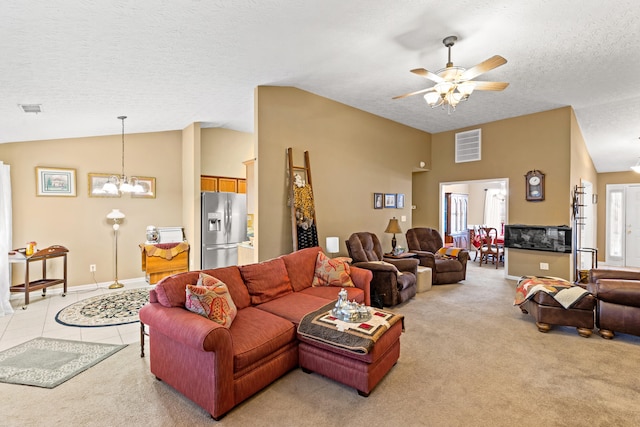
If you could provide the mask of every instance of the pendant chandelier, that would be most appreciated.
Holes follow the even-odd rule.
[[[121,163],[122,167],[120,176],[114,175],[110,176],[107,182],[102,189],[103,192],[109,194],[113,194],[132,193],[137,194],[145,192],[137,177],[132,177],[128,178],[125,174],[124,169],[125,160],[124,149],[125,145],[124,138],[124,121],[128,116],[119,116],[118,119],[122,121],[122,152]]]

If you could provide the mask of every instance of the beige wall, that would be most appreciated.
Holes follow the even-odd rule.
[[[259,194],[259,258],[263,260],[292,251],[290,212],[287,202],[286,168],[287,164],[286,149],[292,146],[296,158],[295,165],[301,165],[304,151],[309,151],[320,245],[324,247],[326,236],[338,236],[340,240],[340,254],[346,255],[345,239],[355,231],[371,231],[378,235],[385,250],[390,250],[391,235],[384,234],[384,230],[390,218],[405,215],[408,221],[399,223],[405,232],[411,225],[412,170],[422,161],[431,164],[429,157],[431,143],[429,134],[370,114],[322,97],[298,89],[285,87],[259,87],[256,92],[256,124]],[[373,209],[373,192],[405,193],[405,209]],[[405,235],[397,235],[398,244],[406,247]]]
[[[594,192],[596,192],[598,181],[598,175],[592,160],[587,150],[585,142],[574,112],[575,111],[571,110],[571,145],[570,182],[572,191],[569,196],[568,203],[573,204],[573,193],[576,186],[581,186],[584,181],[592,183]],[[588,219],[593,222],[595,231],[599,222],[596,210],[594,209],[595,214],[593,218]],[[591,236],[597,247],[600,245],[595,235]],[[580,233],[586,233],[588,229],[581,228]],[[576,241],[580,235],[576,234],[573,239]],[[578,241],[578,248],[582,246]],[[576,233],[576,227],[574,227],[574,233]],[[604,240],[601,247],[604,248]]]
[[[484,179],[509,178],[509,222],[534,225],[571,225],[570,193],[572,185],[569,168],[572,152],[571,138],[573,113],[570,106],[558,109],[489,123],[432,135],[432,164],[430,172],[414,174],[413,196],[416,207],[413,217],[414,225],[438,228],[439,204],[437,200],[440,183]],[[535,251],[509,251],[508,274],[514,276],[529,274],[549,274],[569,278],[572,268],[571,255],[556,255]],[[476,128],[482,128],[482,161],[458,164],[454,163],[455,133]],[[541,202],[526,202],[524,175],[531,169],[537,169],[545,173],[545,200]],[[539,262],[550,263],[550,271],[539,270]]]
[[[308,149],[310,155],[321,246],[327,236],[340,236],[340,255],[346,255],[344,240],[354,231],[373,231],[379,236],[386,251],[392,237],[383,232],[390,218],[405,216],[407,220],[400,223],[404,232],[413,225],[439,228],[439,183],[504,178],[510,179],[509,222],[531,224],[570,224],[570,196],[572,187],[582,178],[592,180],[602,201],[598,205],[598,247],[604,248],[604,199],[606,183],[640,183],[640,175],[633,173],[595,174],[571,107],[480,125],[483,133],[483,161],[454,165],[454,131],[431,135],[295,88],[279,87],[258,87],[255,92],[256,136],[219,129],[203,129],[196,122],[181,131],[126,135],[126,174],[156,177],[157,195],[156,199],[106,198],[88,198],[87,177],[88,172],[120,173],[120,135],[19,143],[0,144],[0,159],[11,166],[13,193],[14,247],[24,246],[27,241],[36,240],[41,247],[61,243],[70,249],[69,264],[69,285],[85,284],[93,281],[88,265],[97,264],[96,282],[107,282],[113,279],[113,235],[105,216],[114,207],[128,215],[121,229],[119,244],[119,279],[141,277],[139,243],[144,242],[146,225],[167,226],[183,225],[192,247],[191,268],[199,267],[199,180],[202,152],[228,137],[244,147],[238,158],[255,155],[256,191],[259,196],[259,258],[264,260],[292,250],[290,211],[287,202],[286,169],[286,147],[293,147],[297,164],[302,164],[303,152]],[[571,267],[569,255],[513,250],[509,258],[509,274],[550,274],[567,277]],[[35,166],[76,168],[77,172],[77,198],[35,197]],[[524,173],[535,168],[546,173],[546,201],[535,203],[524,201]],[[373,210],[372,201],[373,192],[405,194],[405,208]],[[549,262],[551,271],[539,271],[539,262]],[[430,171],[416,173],[422,160]],[[406,246],[404,235],[397,235],[398,245]],[[21,280],[22,271],[15,271],[14,283]],[[52,264],[52,275],[60,269]],[[222,175],[216,168],[211,174]]]
[[[94,279],[89,272],[89,264],[96,264],[95,281],[108,282],[114,279],[113,232],[111,224],[107,223],[106,216],[114,207],[120,209],[126,216],[119,233],[119,279],[143,277],[139,244],[145,242],[146,225],[165,226],[182,226],[182,183],[180,166],[181,148],[181,135],[178,131],[125,135],[125,174],[156,177],[156,199],[132,198],[128,196],[117,198],[100,198],[88,197],[88,172],[120,174],[121,170],[121,135],[0,144],[0,159],[11,166],[13,205],[13,247],[24,247],[27,241],[35,240],[40,248],[56,244],[65,245],[70,251],[68,258],[68,273],[69,285],[92,283]],[[76,169],[77,197],[36,197],[35,166],[71,168]],[[55,261],[50,262],[50,277],[60,277],[62,264]],[[14,269],[13,283],[23,283],[25,270],[20,266]],[[36,266],[30,270],[39,274],[40,269]]]
[[[254,138],[253,134],[249,133],[220,128],[203,128],[201,131],[201,174],[208,175],[241,178],[246,178],[246,170],[244,162],[255,157],[254,152]]]
[[[201,239],[201,210],[200,187],[200,156],[201,148],[200,127],[200,123],[193,123],[182,130],[182,154],[181,158],[182,162],[182,202],[181,204],[182,220],[181,224],[184,228],[186,238],[190,245],[189,270],[200,269]]]

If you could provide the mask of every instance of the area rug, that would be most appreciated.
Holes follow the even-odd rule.
[[[120,325],[139,321],[138,313],[140,308],[149,301],[149,288],[127,290],[93,297],[78,302],[66,307],[56,314],[55,320],[59,323],[69,326],[86,327],[96,327]]]
[[[120,345],[85,342],[45,338],[40,337],[0,352],[0,382],[27,385],[48,388],[54,388],[117,352],[127,345]]]

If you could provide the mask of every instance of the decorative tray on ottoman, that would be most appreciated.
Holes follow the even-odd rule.
[[[364,322],[370,320],[372,316],[367,306],[363,304],[359,304],[355,301],[349,302],[347,299],[347,291],[343,288],[338,295],[339,297],[334,308],[331,310],[331,314],[340,320],[346,322],[356,323],[357,322]]]

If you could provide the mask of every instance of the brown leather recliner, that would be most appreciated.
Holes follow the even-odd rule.
[[[432,284],[445,284],[456,283],[466,278],[466,270],[469,254],[466,249],[462,250],[458,253],[457,258],[441,258],[436,255],[439,249],[443,247],[443,240],[440,234],[437,230],[430,228],[411,228],[406,233],[406,238],[409,251],[417,254],[421,265],[432,269]]]
[[[589,281],[587,288],[597,300],[596,307],[596,326],[599,330],[601,336],[608,339],[613,338],[615,332],[625,333],[640,336],[640,271],[623,269],[591,269],[589,275]]]
[[[384,258],[380,242],[375,234],[367,232],[354,233],[345,241],[348,252],[353,261],[353,266],[370,270],[374,274],[371,283],[371,304],[376,307],[393,306],[408,300],[416,295],[416,279],[418,259],[394,259]]]

